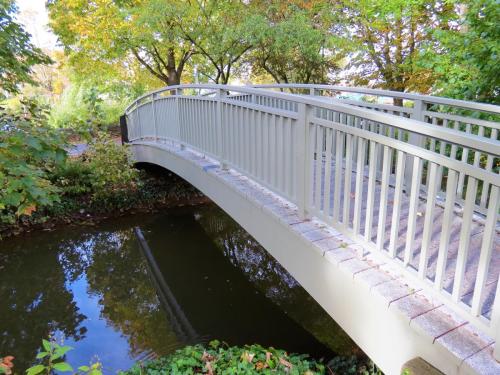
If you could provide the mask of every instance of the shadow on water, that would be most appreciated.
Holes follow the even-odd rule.
[[[128,368],[136,360],[167,354],[188,343],[203,342],[216,338],[232,345],[256,343],[278,347],[294,352],[308,353],[317,358],[329,358],[336,354],[358,353],[359,349],[323,310],[271,256],[233,220],[215,205],[174,210],[157,215],[135,216],[102,223],[96,227],[69,228],[47,233],[37,233],[0,242],[0,355],[14,355],[17,372],[21,372],[32,364],[42,338],[51,334],[77,349],[67,354],[67,360],[76,366],[100,359],[109,373]],[[150,263],[146,260],[132,229],[139,225],[150,249]]]

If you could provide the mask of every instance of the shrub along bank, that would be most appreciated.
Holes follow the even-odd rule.
[[[45,112],[35,105],[28,105],[24,114],[12,114],[0,108],[0,238],[36,228],[49,228],[61,223],[84,223],[89,224],[106,217],[120,215],[132,211],[141,211],[182,204],[195,204],[207,200],[196,189],[171,173],[153,174],[133,168],[128,149],[120,145],[106,133],[94,131],[89,143],[88,150],[78,157],[70,158],[66,150],[69,145],[67,136],[61,130],[52,128],[47,124]]]

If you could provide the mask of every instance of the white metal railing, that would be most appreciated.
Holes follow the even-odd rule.
[[[498,223],[500,178],[498,171],[500,144],[496,137],[472,132],[473,126],[481,126],[467,118],[471,131],[464,131],[458,127],[449,127],[435,121],[419,121],[403,116],[397,116],[335,100],[278,92],[257,88],[220,85],[180,85],[155,91],[139,98],[126,111],[130,142],[146,141],[171,142],[192,148],[219,160],[222,167],[235,169],[296,204],[302,217],[315,216],[323,220],[398,268],[405,275],[489,335],[500,340],[500,288],[498,283],[500,266]],[[499,113],[498,107],[479,105],[478,110]],[[404,95],[432,104],[434,98]],[[475,104],[460,102],[460,107],[474,110]],[[488,122],[488,128],[498,130],[499,123]],[[455,102],[443,98],[443,105],[451,106]],[[500,358],[499,344],[494,354]]]

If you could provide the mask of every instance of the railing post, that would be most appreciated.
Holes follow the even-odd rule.
[[[318,90],[315,88],[310,88],[309,92],[310,96],[318,96],[319,94],[319,90]]]
[[[156,94],[154,92],[152,95],[152,108],[153,114],[154,132],[154,139],[156,143],[158,140],[158,133],[157,122],[155,104],[155,98]]]
[[[223,105],[222,100],[228,93],[224,90],[219,88],[216,93],[217,107],[216,119],[218,136],[217,137],[218,142],[217,147],[217,152],[219,159],[220,165],[222,169],[227,170],[228,168],[226,160],[226,152],[225,154],[226,146],[226,141],[224,136],[225,132],[223,121]]]
[[[425,117],[424,113],[425,109],[425,104],[423,100],[415,100],[414,103],[413,112],[411,116],[412,119],[419,121],[425,122]],[[423,136],[412,133],[409,134],[409,138],[408,140],[410,144],[416,145],[420,147],[422,147],[426,144],[424,142],[425,140]]]
[[[411,115],[411,119],[423,122],[425,118],[424,113],[425,108],[425,104],[423,100],[416,99],[414,102],[413,112]],[[408,132],[408,143],[422,148],[425,147],[425,137],[411,132]],[[407,163],[407,167],[405,171],[405,180],[406,192],[409,193],[413,171],[413,164],[409,157]]]
[[[180,119],[180,100],[179,96],[182,96],[183,92],[183,88],[178,88],[175,90],[176,110],[176,118],[177,126],[176,126],[178,141],[179,141],[181,150],[185,150],[185,145],[182,141],[182,136],[181,127],[182,125]]]
[[[309,218],[309,214],[308,210],[310,201],[310,172],[311,166],[309,160],[309,123],[311,116],[312,109],[310,105],[303,103],[298,103],[298,116],[296,129],[295,146],[296,185],[298,214],[301,219],[305,219]]]

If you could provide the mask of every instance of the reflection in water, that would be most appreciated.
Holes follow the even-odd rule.
[[[282,347],[291,351],[307,352],[317,357],[356,351],[356,347],[338,327],[282,267],[241,228],[218,208],[208,206],[172,211],[154,216],[136,216],[102,224],[95,228],[69,228],[50,233],[38,233],[0,242],[0,355],[16,355],[16,369],[20,372],[31,365],[42,339],[52,333],[77,349],[68,353],[67,360],[74,365],[83,365],[97,355],[109,373],[128,368],[135,360],[169,353],[184,344],[219,338],[231,344],[257,343]],[[178,316],[158,297],[156,290],[170,290],[196,335],[181,334],[177,328]],[[164,283],[162,288],[141,252],[132,228],[137,225],[142,229]]]

